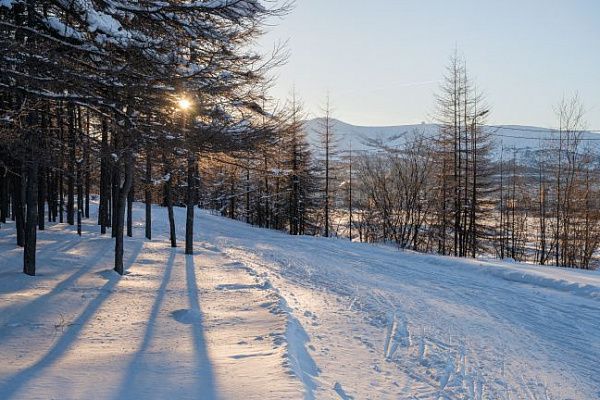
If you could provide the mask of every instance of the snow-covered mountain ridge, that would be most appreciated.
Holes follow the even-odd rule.
[[[355,151],[368,150],[372,148],[367,142],[380,139],[395,146],[401,145],[407,137],[413,134],[421,135],[428,138],[436,135],[440,128],[438,124],[427,123],[391,126],[363,126],[353,125],[333,118],[332,125],[334,134],[339,142],[339,150],[350,150],[350,144]],[[549,145],[558,138],[558,133],[553,129],[532,126],[514,125],[487,125],[486,130],[492,134],[496,145],[496,154],[503,147],[511,152],[513,148],[523,150],[536,150]],[[305,131],[310,143],[316,146],[319,142],[319,132],[322,128],[323,118],[316,118],[305,121]],[[582,133],[582,139],[594,145],[600,144],[600,132],[587,131]]]

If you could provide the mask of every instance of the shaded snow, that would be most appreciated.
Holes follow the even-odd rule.
[[[14,2],[14,0],[0,0],[0,7],[4,7],[10,9],[11,9]]]

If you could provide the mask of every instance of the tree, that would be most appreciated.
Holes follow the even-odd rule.
[[[479,241],[487,230],[483,217],[491,211],[490,196],[493,189],[491,182],[491,166],[489,156],[492,145],[491,136],[482,128],[490,111],[484,104],[483,98],[469,78],[464,60],[455,53],[451,58],[444,80],[437,98],[437,114],[441,129],[436,142],[440,156],[438,160],[438,179],[440,190],[440,205],[438,209],[441,233],[439,251],[445,255],[450,245],[455,256],[475,256],[480,249]],[[448,232],[452,236],[452,242],[447,243]],[[449,220],[454,221],[449,232]]]
[[[323,177],[323,187],[322,191],[323,195],[323,221],[324,237],[330,237],[330,231],[332,204],[332,181],[336,179],[334,175],[334,165],[335,159],[338,154],[337,143],[334,130],[334,121],[332,117],[332,111],[329,94],[322,110],[323,116],[319,122],[319,126],[317,132],[320,138],[321,146],[320,151],[321,165]]]

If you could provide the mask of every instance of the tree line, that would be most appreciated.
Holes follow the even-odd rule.
[[[596,267],[597,249],[600,243],[600,154],[592,141],[585,137],[584,109],[578,97],[562,100],[556,108],[558,128],[549,137],[540,139],[533,150],[507,147],[486,123],[491,111],[474,80],[470,78],[463,58],[454,53],[450,60],[436,100],[437,133],[417,130],[405,133],[401,146],[372,138],[365,142],[372,147],[371,151],[339,150],[329,105],[325,106],[315,132],[309,132],[300,122],[302,113],[295,98],[290,101],[294,110],[291,124],[279,131],[278,145],[259,146],[257,152],[237,155],[227,161],[220,160],[205,164],[206,187],[204,206],[218,211],[223,215],[256,225],[287,231],[291,234],[307,234],[344,237],[363,242],[385,242],[416,251],[463,257],[489,256],[548,265],[588,269]],[[316,133],[321,142],[308,145],[306,134]]]
[[[578,96],[562,100],[556,108],[557,128],[551,137],[540,139],[535,150],[503,146],[501,137],[494,137],[493,131],[484,125],[490,109],[467,73],[464,60],[455,54],[451,59],[437,99],[438,133],[433,135],[418,131],[410,133],[402,146],[392,146],[380,143],[377,152],[359,155],[356,159],[355,213],[354,218],[359,240],[371,242],[392,242],[403,248],[463,257],[493,256],[546,265],[587,269],[596,268],[597,250],[600,243],[600,154],[593,141],[585,138],[584,108]]]
[[[0,221],[15,220],[17,245],[24,247],[23,273],[36,275],[36,231],[45,229],[45,220],[76,225],[81,235],[81,218],[90,218],[90,196],[99,194],[98,222],[104,235],[109,227],[115,242],[114,269],[123,275],[123,236],[132,234],[131,208],[142,192],[146,205],[146,236],[151,239],[151,203],[160,202],[169,209],[171,245],[177,246],[172,206],[183,202],[187,208],[185,253],[193,253],[193,217],[198,195],[199,159],[213,154],[246,151],[272,140],[274,129],[284,117],[264,95],[264,87],[269,84],[268,72],[283,60],[279,50],[266,57],[253,50],[252,42],[261,35],[266,19],[287,12],[287,5],[254,0],[195,2],[170,1],[148,2],[77,0],[8,0],[0,3]]]

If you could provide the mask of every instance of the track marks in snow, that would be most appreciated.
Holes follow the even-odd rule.
[[[287,322],[285,334],[287,345],[287,355],[291,369],[302,382],[305,390],[305,394],[304,398],[308,400],[315,398],[315,390],[317,386],[315,380],[320,372],[315,362],[309,353],[307,348],[310,338],[302,325],[294,315],[283,296],[280,301],[280,307],[287,313]]]
[[[407,322],[402,318],[398,318],[395,314],[391,319],[388,327],[384,347],[384,356],[386,360],[391,360],[399,347],[406,348],[410,346],[410,336],[408,331]]]
[[[317,381],[320,371],[310,353],[311,345],[311,339],[299,319],[294,315],[294,311],[283,294],[272,284],[266,272],[259,273],[249,261],[242,261],[235,260],[223,264],[223,271],[229,271],[238,275],[243,274],[247,275],[245,282],[251,279],[252,283],[240,282],[219,284],[215,286],[215,290],[223,292],[246,293],[263,293],[264,301],[257,303],[259,307],[271,314],[281,318],[284,323],[282,331],[275,331],[268,334],[255,336],[253,341],[261,343],[266,341],[271,342],[273,347],[284,349],[283,356],[283,366],[288,369],[290,375],[294,377],[302,384],[304,391],[304,399],[310,400],[316,398]],[[313,324],[317,324],[315,315],[307,311],[303,316],[310,318]],[[247,256],[242,252],[235,252],[235,256]],[[254,356],[250,353],[249,358]]]
[[[282,262],[278,256],[272,256],[268,261],[253,255],[249,249],[244,250],[237,248],[227,250],[250,265],[254,265],[254,275],[281,281],[286,290],[282,296],[293,303],[296,314],[304,317],[303,321],[316,339],[312,344],[305,343],[304,348],[328,358],[337,357],[338,348],[323,345],[333,338],[326,333],[332,326],[332,313],[347,318],[347,328],[357,332],[346,336],[349,348],[359,345],[374,356],[369,373],[379,375],[382,382],[387,382],[388,387],[380,393],[388,393],[388,398],[465,399],[473,400],[494,399],[504,400],[517,398],[530,400],[547,399],[538,395],[539,389],[534,394],[526,393],[523,388],[511,388],[499,371],[483,371],[478,352],[451,326],[446,327],[445,332],[438,327],[429,326],[412,313],[408,314],[398,305],[401,300],[379,289],[364,291],[358,288],[338,290],[337,286],[312,287],[310,279],[294,275],[293,285],[287,277],[282,277],[278,272],[290,267],[278,268],[268,262]],[[304,308],[314,300],[314,294],[308,294],[315,290],[323,290],[329,316],[324,329],[312,323],[314,313]],[[322,357],[316,357],[319,367],[319,376],[309,375],[307,394],[315,381],[314,393],[317,398],[329,388],[337,396],[344,399],[331,383],[332,375],[320,371]],[[306,291],[310,300],[302,305],[302,300],[293,294]],[[377,328],[382,334],[381,345],[377,344],[376,336]],[[365,322],[375,330],[362,331]],[[343,340],[345,332],[339,331],[337,340]],[[338,378],[348,373],[349,365]],[[367,390],[362,396],[370,396]],[[345,293],[354,293],[346,298]],[[375,353],[376,348],[383,349]]]
[[[254,289],[261,290],[267,290],[271,287],[269,281],[263,281],[265,282],[254,284],[223,284],[216,286],[216,290],[228,291],[239,290],[250,290]]]
[[[204,301],[204,322],[207,327],[207,339],[211,344],[217,372],[217,384],[222,398],[251,398],[262,399],[265,395],[265,388],[269,388],[269,393],[277,398],[297,398],[305,385],[303,372],[307,365],[302,353],[303,342],[295,343],[302,338],[302,329],[290,320],[284,301],[267,277],[259,274],[245,263],[231,258],[221,253],[205,254],[205,259],[201,271],[202,290]],[[223,373],[219,373],[220,365],[224,366]]]

